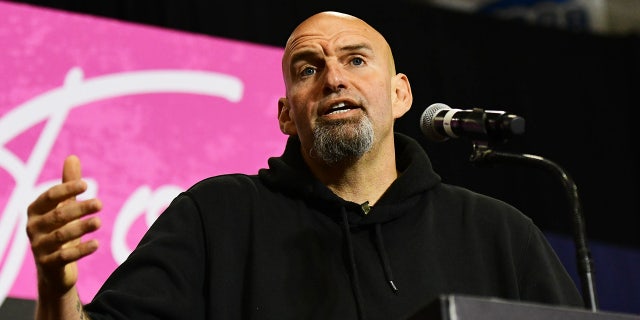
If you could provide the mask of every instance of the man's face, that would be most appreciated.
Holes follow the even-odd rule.
[[[391,53],[387,43],[379,33],[360,20],[349,17],[326,13],[312,17],[300,25],[293,33],[288,41],[283,60],[283,71],[288,96],[279,101],[281,131],[291,135],[298,135],[304,150],[308,151],[312,157],[323,155],[314,154],[322,151],[318,141],[320,137],[333,138],[329,144],[340,142],[354,144],[361,150],[350,156],[359,157],[358,152],[365,152],[381,140],[387,138],[392,133],[393,120],[400,115],[394,114],[393,107],[395,86],[393,81],[395,74]],[[332,162],[324,158],[325,162]]]

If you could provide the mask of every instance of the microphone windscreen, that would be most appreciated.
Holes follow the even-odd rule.
[[[439,111],[444,110],[448,110],[452,109],[447,105],[442,103],[434,103],[425,109],[420,119],[420,127],[422,131],[426,138],[434,142],[440,142],[444,141],[448,139],[448,137],[442,135],[436,130],[434,120]]]

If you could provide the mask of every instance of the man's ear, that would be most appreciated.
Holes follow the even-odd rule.
[[[287,98],[283,97],[278,100],[278,117],[280,129],[284,134],[291,135],[296,135],[297,131],[295,125],[295,124],[290,115],[290,109],[286,99]]]
[[[398,118],[405,114],[411,107],[413,102],[413,98],[411,89],[410,84],[408,78],[405,74],[399,73],[392,78],[392,86],[393,90],[392,95],[392,104],[394,120]]]

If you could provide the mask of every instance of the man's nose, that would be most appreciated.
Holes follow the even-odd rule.
[[[324,75],[325,89],[330,92],[335,92],[340,90],[346,88],[347,84],[345,71],[342,66],[337,62],[327,63],[324,71]]]

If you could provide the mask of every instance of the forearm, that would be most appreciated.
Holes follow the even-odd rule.
[[[90,320],[89,316],[84,312],[83,305],[79,297],[75,285],[73,288],[60,297],[48,295],[45,290],[40,290],[39,297],[36,305],[35,320]]]

